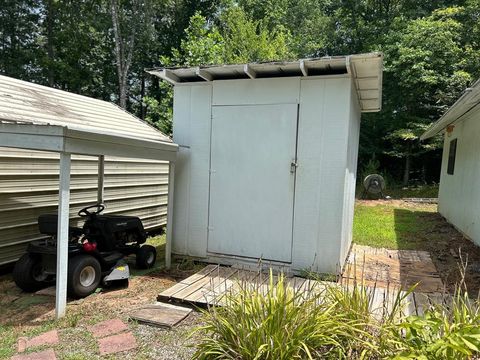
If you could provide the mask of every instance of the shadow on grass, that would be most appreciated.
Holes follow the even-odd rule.
[[[401,250],[415,250],[428,252],[430,258],[426,258],[421,254],[407,254],[399,259],[400,263],[400,274],[402,281],[408,285],[412,285],[422,279],[426,285],[420,287],[419,290],[423,287],[427,289],[433,288],[432,276],[440,276],[444,287],[440,291],[454,292],[457,284],[464,281],[470,294],[478,294],[480,290],[480,248],[467,239],[442,217],[439,213],[412,209],[395,208],[394,217],[396,240],[396,247]],[[460,268],[467,263],[465,279],[463,280]]]

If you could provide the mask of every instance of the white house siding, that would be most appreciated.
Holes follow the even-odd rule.
[[[58,154],[52,153],[6,148],[0,148],[0,265],[14,261],[20,257],[29,241],[43,237],[38,233],[37,218],[40,214],[56,212],[58,201]],[[107,206],[106,213],[140,216],[147,230],[154,229],[166,224],[168,180],[168,162],[106,157],[105,162],[105,202]],[[71,193],[71,212],[72,224],[77,223],[76,214],[80,208],[96,202],[97,190],[97,161],[96,157],[72,156]]]
[[[177,84],[174,89],[174,140],[180,147],[175,179],[173,239],[172,250],[177,254],[208,258],[209,179],[212,106],[288,104],[299,104],[298,154],[298,165],[296,177],[294,215],[292,259],[291,267],[298,270],[309,268],[323,272],[335,272],[343,261],[350,246],[360,114],[357,100],[349,75],[302,78],[297,77],[247,80],[227,80],[199,83]],[[272,226],[283,219],[271,219]]]
[[[480,114],[478,111],[472,113],[469,117],[462,121],[455,124],[453,132],[449,134],[445,134],[442,161],[438,210],[445,218],[468,237],[472,239],[477,245],[480,245],[480,143]],[[447,174],[447,169],[450,141],[457,138],[457,143],[455,167],[453,175]]]

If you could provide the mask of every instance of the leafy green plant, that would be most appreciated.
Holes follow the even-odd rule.
[[[326,289],[315,283],[305,291],[299,291],[287,286],[284,276],[280,275],[276,284],[273,275],[270,275],[270,287],[242,284],[240,291],[235,294],[227,294],[224,299],[225,307],[210,307],[204,314],[204,325],[198,329],[205,332],[205,336],[198,345],[194,359],[297,359],[330,358],[334,359],[349,358],[355,353],[366,355],[370,350],[369,342],[364,340],[370,335],[363,330],[364,326],[360,318],[350,317],[348,313],[339,311],[337,303],[323,300],[331,298],[325,295]]]
[[[384,303],[381,309],[372,309],[375,289],[364,287],[361,280],[346,284],[311,281],[300,291],[289,286],[283,275],[278,276],[278,280],[270,273],[269,285],[238,283],[239,291],[225,295],[222,307],[211,307],[203,312],[203,325],[196,330],[204,334],[197,346],[193,359],[399,359],[467,359],[480,355],[480,307],[478,301],[471,300],[460,285],[454,297],[444,297],[452,300],[427,309],[422,316],[405,316],[404,311],[408,296],[414,291],[415,286],[405,292],[398,292],[390,305]]]

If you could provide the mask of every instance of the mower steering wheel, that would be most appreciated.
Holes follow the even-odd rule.
[[[89,206],[88,206],[79,210],[78,215],[81,217],[87,217],[92,215],[96,215],[100,213],[105,209],[105,205],[103,204],[97,204]],[[91,209],[97,209],[94,211],[88,211]]]

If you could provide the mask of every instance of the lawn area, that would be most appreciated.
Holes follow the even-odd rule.
[[[402,249],[421,250],[424,244],[425,234],[435,223],[438,219],[436,211],[436,205],[428,204],[411,204],[399,201],[357,201],[355,209],[355,214],[353,230],[353,241],[358,244],[362,245],[392,249]]]
[[[480,273],[478,269],[480,262],[480,248],[461,234],[438,213],[436,204],[427,204],[415,203],[399,200],[357,200],[355,207],[355,214],[353,228],[353,242],[359,245],[399,250],[419,250],[428,252],[444,283],[451,292],[462,277],[459,264],[468,262],[464,280],[471,294],[476,294],[480,292]]]

